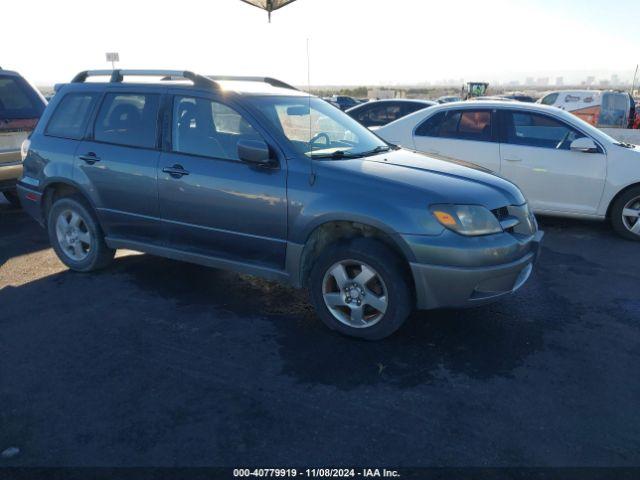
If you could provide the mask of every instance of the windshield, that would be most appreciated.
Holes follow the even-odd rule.
[[[283,132],[287,138],[298,152],[312,158],[351,158],[388,150],[389,146],[352,118],[323,100],[315,97],[286,97],[275,96],[256,98],[256,106],[275,128]]]

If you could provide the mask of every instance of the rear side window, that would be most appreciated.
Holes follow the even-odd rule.
[[[44,103],[26,82],[22,78],[10,76],[0,76],[0,119],[16,119],[39,118],[44,110]]]
[[[385,103],[371,107],[361,114],[357,115],[357,119],[366,126],[381,126],[391,122],[401,117],[401,107],[396,103]]]
[[[408,115],[414,112],[428,107],[430,105],[419,103],[405,103],[403,106],[403,110],[402,115]]]
[[[90,93],[69,93],[61,100],[53,114],[46,128],[45,134],[47,135],[72,139],[82,139],[85,130],[88,118],[98,97],[98,93]]]
[[[541,101],[542,104],[549,105],[553,105],[556,101],[559,95],[558,93],[553,93],[544,97]]]
[[[428,119],[416,129],[416,135],[424,136],[481,141],[492,141],[491,110],[464,110],[441,112],[433,116]]]
[[[445,119],[447,112],[440,112],[430,117],[421,124],[416,130],[416,135],[422,136],[426,136],[437,137],[439,134],[440,128]]]
[[[127,146],[147,148],[155,148],[157,143],[157,132],[159,101],[159,94],[107,94],[99,110],[95,125],[94,138],[97,141]]]
[[[563,122],[547,116],[528,112],[506,112],[507,126],[507,143],[519,145],[556,149],[569,150],[572,140],[586,136]]]

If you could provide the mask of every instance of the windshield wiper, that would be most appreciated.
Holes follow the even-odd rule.
[[[361,154],[353,154],[346,152],[342,150],[337,150],[330,153],[319,154],[321,153],[317,154],[310,153],[310,157],[316,159],[321,159],[325,158],[330,159],[355,158],[361,157]]]
[[[364,156],[369,156],[384,152],[391,150],[391,146],[387,145],[380,145],[369,151],[364,152],[359,155]]]

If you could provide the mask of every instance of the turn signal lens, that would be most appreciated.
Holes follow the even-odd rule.
[[[448,213],[436,210],[433,213],[439,221],[442,224],[446,226],[454,226],[456,225],[456,221],[454,217]]]

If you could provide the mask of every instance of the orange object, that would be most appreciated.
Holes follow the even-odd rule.
[[[457,224],[455,223],[457,223],[455,218],[451,215],[445,212],[441,211],[435,211],[433,212],[437,219],[444,225],[452,226]]]

